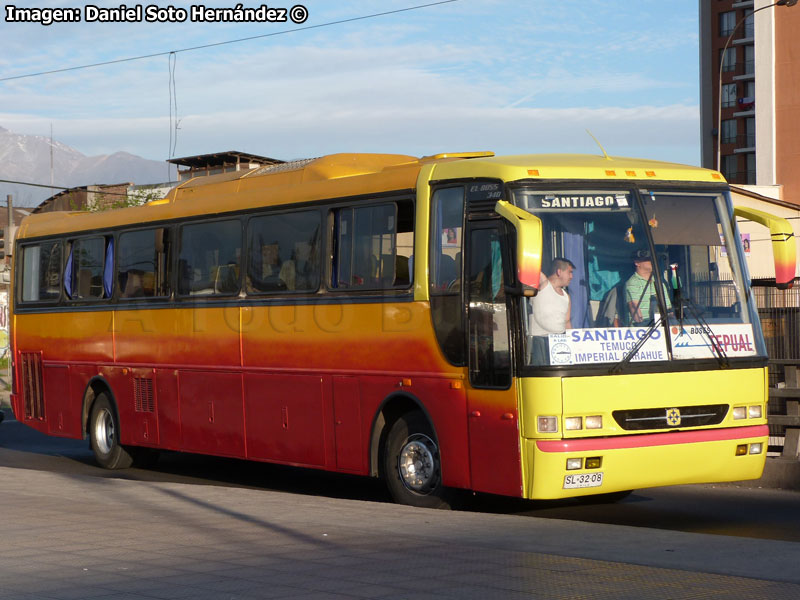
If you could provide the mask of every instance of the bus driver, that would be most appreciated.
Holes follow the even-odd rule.
[[[634,273],[625,284],[625,299],[629,313],[629,323],[634,326],[647,326],[657,305],[656,294],[656,288],[654,282],[658,277],[654,277],[650,251],[645,249],[639,249],[633,253]],[[668,310],[672,308],[666,285],[662,282],[662,287]]]

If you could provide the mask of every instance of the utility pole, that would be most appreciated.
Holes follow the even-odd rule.
[[[7,194],[8,225],[3,236],[2,243],[5,254],[2,264],[3,298],[0,308],[0,350],[0,356],[6,361],[4,378],[6,385],[10,384],[12,375],[11,360],[9,353],[9,312],[11,296],[10,275],[10,264],[7,257],[13,253],[14,228],[13,207],[12,194]],[[7,389],[4,385],[3,390]]]
[[[12,199],[12,194],[7,194],[7,216],[8,226],[7,226],[4,238],[4,246],[5,256],[8,257],[13,254],[14,228],[13,206]]]

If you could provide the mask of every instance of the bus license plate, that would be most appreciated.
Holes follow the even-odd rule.
[[[596,487],[601,486],[603,481],[603,472],[598,472],[594,473],[565,475],[563,489],[570,489]]]

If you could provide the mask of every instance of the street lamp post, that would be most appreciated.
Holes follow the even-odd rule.
[[[779,0],[773,3],[754,10],[751,14],[747,15],[738,21],[728,37],[724,46],[720,60],[719,71],[718,94],[718,116],[717,139],[717,170],[721,172],[721,145],[722,133],[721,129],[722,115],[722,76],[726,53],[729,46],[736,32],[743,23],[758,12],[777,6],[794,6],[799,0]]]

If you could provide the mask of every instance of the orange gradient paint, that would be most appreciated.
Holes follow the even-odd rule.
[[[797,248],[793,229],[791,225],[786,219],[758,210],[746,207],[734,207],[734,214],[765,226],[769,228],[771,237],[776,281],[776,286],[780,289],[787,289],[792,287],[796,272],[796,258]]]

